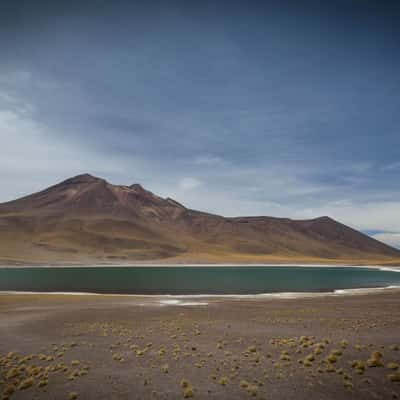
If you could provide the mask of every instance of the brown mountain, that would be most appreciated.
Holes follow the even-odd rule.
[[[375,240],[328,217],[322,217],[310,220],[293,220],[285,218],[261,217],[247,217],[227,218],[189,209],[171,199],[158,197],[138,184],[130,186],[115,186],[102,179],[85,174],[67,180],[40,192],[0,205],[0,263],[79,263],[149,261],[178,262],[371,262],[387,263],[400,258],[400,251]]]

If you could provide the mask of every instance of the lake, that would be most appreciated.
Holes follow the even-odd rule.
[[[106,267],[20,268],[0,268],[0,291],[72,292],[82,292],[126,294],[251,294],[289,292],[327,292],[337,289],[368,288],[375,287],[400,286],[400,273],[395,271],[352,267],[301,267],[279,266],[275,267],[231,266],[184,267],[180,266],[156,267],[152,266],[136,267]]]

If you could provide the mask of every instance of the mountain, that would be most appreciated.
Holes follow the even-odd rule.
[[[388,263],[400,258],[400,251],[390,247],[328,217],[322,217],[309,220],[294,220],[286,218],[262,217],[244,217],[228,218],[189,209],[172,199],[159,197],[137,184],[129,186],[113,185],[102,179],[86,174],[71,178],[37,193],[9,202],[0,204],[0,264],[14,263],[77,263],[81,264],[98,263],[148,262],[152,261],[177,263],[182,262],[332,262]]]

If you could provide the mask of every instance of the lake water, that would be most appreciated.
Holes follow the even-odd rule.
[[[97,268],[89,267],[57,268],[0,268],[0,291],[74,292],[83,292],[125,294],[249,294],[288,292],[326,292],[338,289],[367,288],[374,287],[400,286],[400,272],[363,268],[341,267],[253,267],[248,266],[200,267],[103,267]]]

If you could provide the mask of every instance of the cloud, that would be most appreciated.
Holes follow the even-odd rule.
[[[180,190],[185,191],[190,191],[197,188],[201,185],[201,181],[195,178],[191,177],[185,177],[180,180],[178,186]]]
[[[378,233],[373,235],[374,238],[387,244],[393,247],[400,249],[400,233],[394,233],[386,232],[384,233]]]
[[[320,207],[306,207],[303,209],[298,209],[295,213],[296,217],[311,218],[317,215],[328,215],[342,222],[350,225],[357,229],[365,231],[377,229],[395,232],[400,228],[400,201],[360,202],[349,200],[332,202]]]
[[[395,171],[399,171],[400,169],[400,162],[394,162],[383,166],[382,169],[384,171],[388,171],[390,172]]]
[[[223,158],[209,154],[205,154],[205,155],[198,156],[194,158],[194,164],[196,164],[200,166],[219,166],[223,165],[227,163]]]
[[[70,176],[86,172],[90,172],[96,175],[108,177],[117,177],[123,174],[127,165],[138,167],[139,163],[132,159],[127,160],[111,154],[102,154],[91,148],[73,140],[68,140],[68,135],[64,132],[60,135],[34,119],[31,106],[12,98],[12,107],[6,109],[4,105],[0,110],[0,129],[1,155],[0,159],[1,201],[5,201],[40,190]]]

